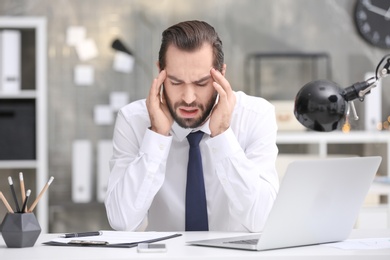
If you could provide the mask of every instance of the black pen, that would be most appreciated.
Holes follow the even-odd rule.
[[[102,231],[92,231],[94,232],[89,232],[73,233],[68,233],[60,236],[60,237],[65,238],[83,237],[92,236],[97,236],[102,235]]]
[[[31,193],[31,192],[30,188],[29,191],[28,189],[25,195],[25,199],[21,210],[21,213],[26,213],[27,211],[27,204],[29,197]]]
[[[16,207],[16,212],[19,213],[20,211],[19,205],[17,199],[14,187],[12,178],[11,177],[10,175],[8,178],[8,180],[11,190],[15,203]]]

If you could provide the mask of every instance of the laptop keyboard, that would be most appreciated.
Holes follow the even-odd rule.
[[[246,239],[244,240],[229,241],[223,243],[236,244],[244,244],[253,245],[257,245],[259,239]]]

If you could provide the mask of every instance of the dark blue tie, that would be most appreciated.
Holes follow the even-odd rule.
[[[199,131],[198,132],[190,133],[187,137],[188,141],[190,145],[189,154],[187,173],[186,196],[185,221],[185,231],[208,231],[208,224],[207,207],[205,190],[204,183],[202,164],[202,160],[200,151],[199,144],[203,136],[203,132]]]

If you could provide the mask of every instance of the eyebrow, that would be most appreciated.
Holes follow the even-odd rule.
[[[211,75],[206,75],[208,76],[203,77],[200,79],[193,82],[191,83],[197,84],[201,83],[210,79],[211,77]],[[172,80],[177,82],[184,83],[184,81],[175,77],[176,76],[168,75],[167,74],[167,78],[171,79]]]

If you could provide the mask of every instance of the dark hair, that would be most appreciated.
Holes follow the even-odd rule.
[[[224,54],[222,48],[222,42],[219,37],[215,30],[212,26],[205,22],[201,21],[185,21],[172,26],[166,29],[162,34],[162,41],[159,53],[159,65],[161,70],[165,69],[166,63],[166,53],[168,48],[171,44],[175,46],[181,50],[188,51],[193,51],[198,49],[202,47],[203,43],[208,43],[212,46],[213,52],[213,67],[221,72],[223,67],[224,61]]]

